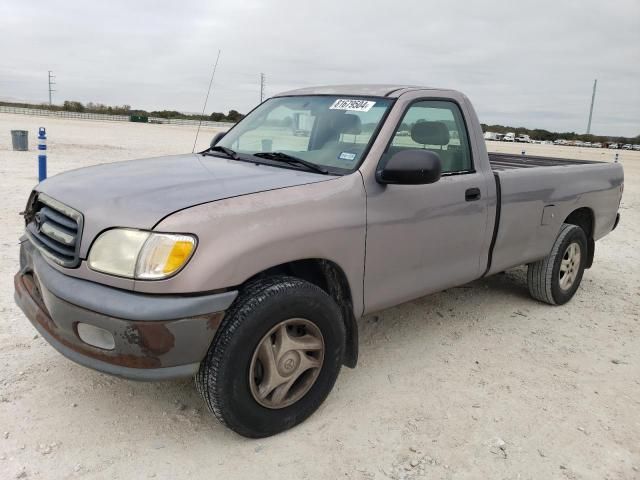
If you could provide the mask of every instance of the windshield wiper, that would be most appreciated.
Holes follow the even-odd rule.
[[[212,147],[211,147],[203,152],[201,153],[206,153],[211,151],[224,153],[227,156],[232,159],[237,160],[239,159],[237,152],[236,153],[233,149],[226,147],[217,145]]]
[[[254,156],[271,160],[278,161],[294,165],[300,165],[310,170],[320,173],[328,175],[329,171],[313,163],[291,155],[281,152],[258,152],[253,154]]]

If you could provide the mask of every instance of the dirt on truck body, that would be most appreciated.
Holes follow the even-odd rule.
[[[216,136],[207,150],[197,153],[101,165],[60,174],[37,185],[28,201],[15,296],[18,304],[45,339],[70,360],[110,374],[144,381],[193,376],[209,408],[223,423],[244,436],[263,437],[290,428],[313,413],[330,392],[342,365],[356,366],[358,346],[357,319],[366,314],[527,263],[529,291],[535,299],[554,305],[569,302],[594,259],[595,242],[618,226],[623,183],[622,166],[615,164],[487,153],[480,124],[468,98],[457,91],[404,86],[356,85],[302,89],[277,95],[262,103],[229,131]]]

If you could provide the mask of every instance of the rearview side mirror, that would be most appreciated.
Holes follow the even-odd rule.
[[[419,149],[406,149],[395,154],[389,159],[384,167],[376,172],[376,180],[382,184],[393,184],[416,185],[429,184],[438,181],[441,175],[441,160],[438,154],[429,150]]]
[[[210,146],[211,147],[213,147],[225,136],[226,132],[219,132],[215,134],[211,141]]]

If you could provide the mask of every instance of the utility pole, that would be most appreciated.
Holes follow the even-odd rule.
[[[597,79],[595,79],[594,82],[591,101],[590,110],[587,129],[586,134],[590,134],[594,104],[596,92],[597,83]]]
[[[52,104],[52,93],[56,91],[56,90],[52,89],[55,84],[55,80],[54,82],[55,77],[52,71],[48,71],[48,82],[49,102],[50,107]]]
[[[264,73],[260,73],[260,100],[261,104],[264,100],[265,92],[266,81],[266,77]]]

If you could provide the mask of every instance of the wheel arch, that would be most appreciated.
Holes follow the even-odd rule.
[[[590,268],[592,266],[595,252],[595,243],[593,235],[595,227],[595,216],[593,210],[588,207],[583,207],[573,210],[567,217],[563,223],[576,225],[582,228],[587,237],[587,243],[588,247],[586,268]]]
[[[358,356],[358,328],[353,306],[352,290],[345,272],[339,265],[332,261],[319,258],[310,258],[291,261],[274,266],[257,273],[248,279],[245,283],[260,278],[278,275],[285,275],[295,277],[309,282],[319,287],[333,298],[341,310],[346,332],[345,349],[343,364],[348,367],[352,368],[356,367]]]

